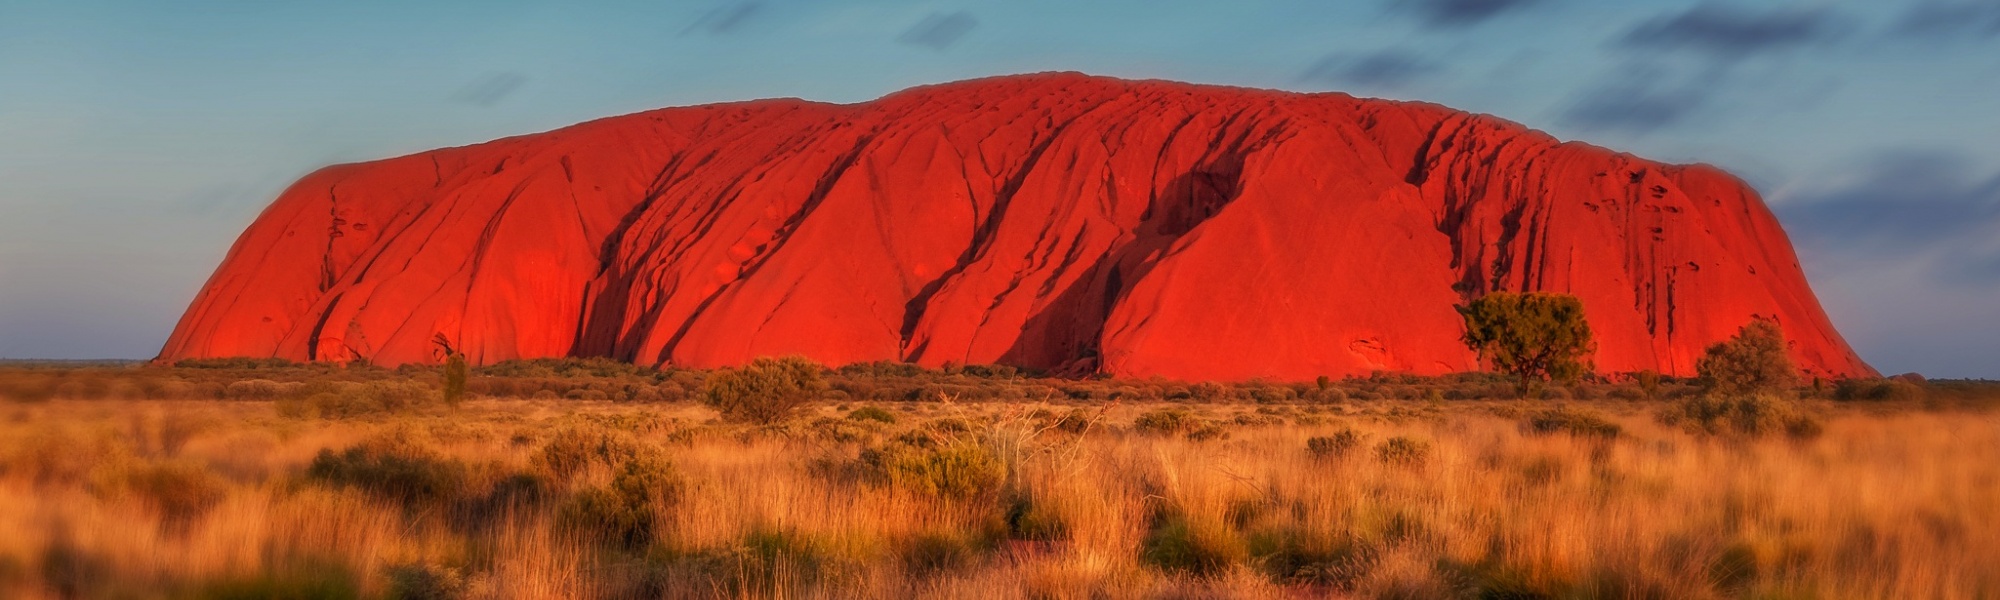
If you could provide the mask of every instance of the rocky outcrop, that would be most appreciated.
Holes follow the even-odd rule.
[[[162,358],[249,356],[388,364],[436,360],[433,338],[441,334],[479,364],[526,357],[606,356],[643,363],[712,367],[766,355],[802,354],[824,362],[1002,363],[1068,372],[1199,379],[1305,379],[1386,370],[1436,373],[1477,369],[1452,306],[1491,290],[1550,290],[1581,296],[1599,340],[1599,370],[1689,374],[1700,351],[1755,317],[1780,321],[1799,365],[1820,376],[1871,374],[1822,314],[1779,224],[1749,187],[1713,167],[1662,165],[1435,105],[1048,73],[920,87],[854,106],[778,100],[652,110],[538,134],[319,171],[292,186],[243,234],[171,336]]]

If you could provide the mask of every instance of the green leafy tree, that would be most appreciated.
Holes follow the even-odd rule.
[[[1465,321],[1464,342],[1497,371],[1519,377],[1521,392],[1525,394],[1541,381],[1573,382],[1592,369],[1588,356],[1596,349],[1581,301],[1570,295],[1533,292],[1527,293],[1493,292],[1457,309]]]
[[[1757,319],[1742,327],[1733,338],[1708,347],[1696,366],[1699,382],[1709,393],[1734,396],[1783,391],[1798,386],[1798,372],[1790,359],[1781,327],[1773,321]]]
[[[708,378],[704,392],[704,403],[720,412],[725,420],[766,424],[781,421],[802,405],[820,396],[828,387],[822,377],[822,366],[803,357],[791,356],[780,358],[760,357],[740,368],[718,371]]]

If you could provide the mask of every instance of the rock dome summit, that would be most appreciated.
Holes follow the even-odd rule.
[[[832,365],[869,361],[1006,364],[1065,373],[1205,380],[1298,379],[1398,371],[1430,374],[1478,369],[1453,306],[1492,290],[1565,292],[1581,298],[1596,334],[1598,371],[1691,374],[1703,349],[1755,318],[1781,323],[1794,360],[1811,375],[1834,377],[1872,374],[1822,313],[1781,226],[1751,188],[1715,167],[1662,164],[1540,133],[1510,122],[1429,104],[1063,74],[1034,74],[922,86],[856,105],[784,99],[671,108],[592,121],[554,131],[316,171],[286,190],[242,235],[176,327],[160,358],[275,357],[306,361],[435,362],[438,335],[482,365],[515,358],[601,356],[653,365],[712,367],[795,353]]]

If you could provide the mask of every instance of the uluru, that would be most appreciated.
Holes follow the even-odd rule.
[[[796,353],[830,365],[872,361],[1011,365],[1060,373],[1204,380],[1303,379],[1393,371],[1429,374],[1478,370],[1454,307],[1493,290],[1562,292],[1581,298],[1597,338],[1596,370],[1691,375],[1703,350],[1755,318],[1779,322],[1796,365],[1815,377],[1873,375],[1823,314],[1781,225],[1750,186],[1713,166],[1664,164],[1545,134],[1505,120],[1422,103],[1063,74],[1000,77],[913,88],[869,102],[841,105],[786,99],[671,108],[592,121],[557,130],[314,172],[289,188],[243,233],[172,332],[160,358],[263,357],[386,365],[437,361],[436,340],[445,340],[476,364],[540,357],[608,357],[650,365],[713,367]]]

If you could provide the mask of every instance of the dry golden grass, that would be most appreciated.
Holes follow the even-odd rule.
[[[1990,412],[1863,411],[1823,406],[1824,432],[1812,439],[1701,437],[1656,423],[1654,402],[1589,403],[1618,433],[1538,433],[1530,403],[1373,401],[1322,405],[1174,405],[1193,425],[1142,430],[1132,425],[1159,405],[882,403],[896,423],[845,418],[846,410],[823,404],[778,427],[727,426],[696,405],[494,399],[351,420],[281,417],[273,402],[59,400],[0,406],[0,597],[13,598],[297,598],[886,597],[1059,598],[1242,597],[1635,597],[1992,598],[2000,591],[2000,419]],[[557,473],[543,449],[563,432],[592,436],[576,468]],[[1347,432],[1359,440],[1343,451],[1307,440]],[[618,518],[642,524],[636,538],[611,537]],[[332,464],[354,447],[383,449],[372,458]]]

